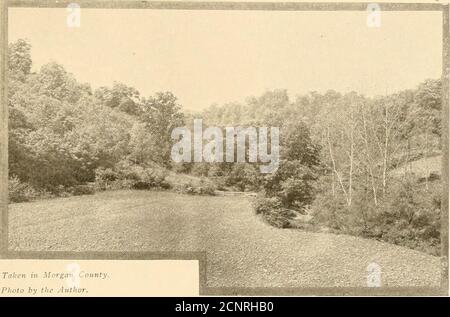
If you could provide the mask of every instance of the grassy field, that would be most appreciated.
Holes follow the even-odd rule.
[[[440,262],[439,258],[406,248],[351,236],[306,232],[298,230],[272,228],[252,213],[250,198],[240,197],[189,196],[170,192],[117,191],[100,193],[92,196],[80,196],[9,205],[9,222],[10,248],[14,250],[111,251],[207,251],[207,285],[214,287],[321,287],[366,286],[367,264],[374,262],[382,267],[382,286],[438,286],[440,279]]]

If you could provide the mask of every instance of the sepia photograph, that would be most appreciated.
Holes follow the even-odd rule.
[[[355,294],[396,289],[401,294],[448,293],[448,119],[448,34],[448,6],[402,7],[374,4],[310,5],[247,3],[180,3],[132,5],[133,1],[86,1],[61,3],[33,1],[10,1],[5,32],[5,107],[7,123],[2,156],[8,182],[1,187],[7,197],[2,219],[6,252],[44,259],[52,252],[90,259],[89,254],[149,254],[154,253],[177,259],[179,254],[203,255],[200,264],[201,294],[298,294],[322,295],[322,290],[351,290]],[[85,276],[106,279],[109,273],[89,272]],[[68,277],[48,270],[47,276]]]

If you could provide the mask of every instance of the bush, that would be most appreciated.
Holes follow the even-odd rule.
[[[96,176],[95,183],[97,188],[101,190],[114,189],[112,190],[121,189],[129,189],[146,190],[156,188],[168,189],[172,187],[165,179],[167,175],[167,171],[163,168],[159,167],[147,167],[131,164],[127,162],[122,162],[117,164],[114,169],[106,168],[108,169],[100,168],[96,169]]]
[[[284,126],[282,137],[282,144],[281,153],[283,158],[279,163],[278,169],[274,172],[265,176],[262,181],[263,195],[267,198],[261,198],[257,200],[255,208],[257,213],[261,213],[268,222],[274,226],[283,228],[287,227],[294,226],[292,221],[298,212],[302,213],[306,209],[310,206],[314,199],[316,191],[316,184],[321,167],[320,164],[320,147],[314,144],[310,136],[310,132],[307,126],[302,122],[298,122]],[[252,179],[250,183],[255,183]]]
[[[430,182],[430,190],[426,189],[424,184],[419,184],[415,180],[407,180],[390,185],[385,198],[379,198],[378,204],[375,205],[371,195],[366,191],[359,189],[354,192],[351,206],[348,205],[340,194],[333,197],[330,193],[319,195],[315,200],[312,207],[314,217],[313,222],[317,225],[324,225],[339,232],[376,239],[407,247],[436,255],[440,255],[440,225],[441,185],[439,181]]]
[[[328,193],[318,195],[311,207],[312,212],[313,216],[313,223],[323,225],[329,228],[337,230],[343,230],[347,223],[347,214],[346,203],[344,199],[340,196],[334,196]]]
[[[261,195],[260,194],[254,202],[254,207],[256,214],[260,214],[267,222],[273,226],[280,228],[286,228],[290,227],[290,221],[295,217],[295,213],[292,211],[283,207],[282,201],[276,197],[267,198]]]
[[[283,160],[276,172],[265,177],[263,184],[264,191],[267,197],[279,197],[285,207],[292,208],[302,208],[312,203],[315,193],[315,183],[318,177],[314,169],[306,166],[300,161],[287,161]]]
[[[280,209],[282,208],[282,204],[280,199],[275,197],[269,198],[267,198],[259,194],[254,202],[254,207],[256,214],[265,214],[269,213],[273,210]]]
[[[181,193],[193,195],[207,195],[214,196],[215,194],[215,187],[212,185],[208,183],[201,181],[200,184],[196,185],[191,182],[186,183],[179,186],[178,185],[177,191]]]
[[[215,194],[215,188],[213,186],[207,185],[202,185],[197,188],[196,191],[199,195],[207,195],[214,196]]]
[[[193,163],[191,168],[190,171],[192,175],[199,176],[203,177],[208,175],[208,172],[211,164],[206,162],[199,162],[197,163]]]
[[[225,185],[230,186],[235,186],[241,191],[258,190],[260,186],[261,182],[261,177],[259,171],[257,170],[257,166],[247,163],[236,163],[232,168],[226,179]]]
[[[380,228],[381,234],[381,238],[385,241],[396,244],[405,246],[436,255],[440,255],[440,231],[441,223],[440,219],[441,207],[441,195],[442,191],[440,182],[435,182],[428,191],[423,184],[420,184],[410,181],[400,184],[396,184],[390,191],[390,196],[386,203],[382,213],[378,215],[377,224]]]
[[[186,162],[182,162],[178,163],[172,162],[171,169],[173,171],[176,173],[181,173],[186,174],[190,172],[194,163]]]
[[[16,176],[10,177],[8,182],[9,200],[11,202],[26,202],[31,201],[45,195],[33,188],[30,184],[23,182]]]
[[[95,193],[95,189],[94,186],[88,184],[86,185],[78,185],[74,186],[71,188],[69,190],[70,193],[75,196],[84,195],[91,195]]]
[[[219,177],[210,177],[210,178],[214,183],[215,187],[216,185],[217,190],[224,191],[228,190],[227,189],[226,180],[226,178],[222,176],[217,176]]]
[[[111,169],[112,168],[106,168],[100,167],[95,170],[95,181],[96,187],[100,190],[105,190],[110,188],[111,184],[119,178],[119,174]]]

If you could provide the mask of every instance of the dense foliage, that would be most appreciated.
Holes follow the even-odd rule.
[[[441,195],[440,166],[430,165],[427,159],[441,155],[441,81],[432,79],[422,82],[415,90],[407,90],[386,96],[369,98],[353,92],[342,94],[331,90],[323,94],[313,92],[290,101],[287,92],[283,90],[269,91],[257,98],[249,98],[245,104],[227,104],[221,107],[215,105],[204,111],[203,115],[210,124],[223,125],[277,125],[281,127],[282,137],[282,160],[279,168],[274,174],[262,178],[260,188],[264,194],[255,201],[256,212],[264,215],[268,222],[278,227],[298,227],[294,220],[305,212],[311,215],[316,229],[325,229],[382,240],[434,254],[440,254],[440,199]]]
[[[159,92],[144,98],[135,88],[119,83],[93,90],[89,84],[80,83],[60,65],[53,62],[42,66],[38,72],[32,72],[31,46],[25,41],[20,40],[9,45],[9,188],[11,201],[18,202],[57,195],[88,194],[95,188],[99,190],[122,188],[136,189],[171,188],[190,194],[213,194],[215,189],[260,192],[255,204],[255,211],[276,227],[291,227],[297,216],[306,213],[312,216],[316,227],[383,240],[435,254],[440,253],[440,169],[425,164],[420,172],[411,163],[441,154],[441,80],[426,80],[415,88],[380,97],[369,98],[353,92],[342,94],[331,90],[322,94],[314,92],[291,99],[285,90],[268,91],[260,96],[248,98],[245,102],[211,106],[200,114],[190,115],[184,113],[175,96],[170,92]],[[272,174],[260,174],[258,163],[173,163],[170,158],[172,144],[171,131],[176,127],[190,124],[195,117],[201,117],[208,126],[275,126],[281,129],[279,168]],[[191,180],[178,186],[167,180],[169,173],[209,180],[196,186]]]
[[[31,73],[31,64],[30,45],[21,39],[9,46],[9,149],[10,197],[11,201],[25,201],[44,195],[62,195],[78,192],[81,185],[97,181],[100,188],[107,187],[103,177],[110,171],[118,174],[115,186],[121,181],[123,187],[137,188],[150,187],[169,187],[156,174],[163,174],[164,170],[163,163],[170,162],[168,157],[171,143],[169,130],[183,124],[183,115],[175,97],[169,92],[161,92],[143,99],[137,90],[120,83],[114,83],[112,87],[101,87],[93,91],[89,85],[80,83],[59,64],[51,63],[42,66],[38,73]]]

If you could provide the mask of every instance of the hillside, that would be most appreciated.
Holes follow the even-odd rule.
[[[435,155],[437,156],[426,157],[410,162],[390,171],[391,176],[399,177],[405,174],[405,170],[412,170],[418,178],[425,178],[428,173],[428,177],[430,174],[441,175],[442,163],[442,155]]]

